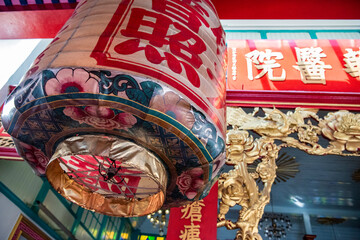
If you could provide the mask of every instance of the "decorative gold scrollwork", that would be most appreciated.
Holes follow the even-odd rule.
[[[258,230],[258,224],[264,212],[265,205],[270,202],[270,192],[276,176],[276,160],[281,147],[294,147],[311,154],[320,155],[333,154],[347,156],[360,156],[360,114],[351,113],[345,110],[329,113],[322,119],[317,115],[318,109],[309,109],[297,108],[293,111],[285,113],[277,109],[262,108],[265,116],[257,116],[261,109],[257,108],[251,113],[246,113],[242,108],[229,108],[227,110],[227,121],[233,128],[227,132],[227,159],[226,164],[235,166],[229,172],[221,174],[219,178],[219,188],[218,192],[220,203],[218,218],[218,227],[224,226],[228,229],[239,229],[235,239],[248,240],[262,240]],[[225,214],[236,205],[242,206],[236,223],[226,219]],[[260,160],[255,172],[248,172],[248,166],[258,159]],[[327,138],[330,143],[324,147],[319,144],[320,136]],[[258,134],[261,138],[254,139],[247,130],[251,130]],[[260,191],[256,183],[259,178],[263,183],[263,187]],[[282,144],[276,145],[274,140],[280,140]]]
[[[1,120],[1,116],[0,119],[0,147],[9,148],[14,148],[15,146],[15,145],[12,139],[6,132],[3,128]]]
[[[347,156],[358,156],[360,148],[360,114],[355,114],[344,110],[328,113],[323,119],[317,116],[317,109],[312,109],[296,108],[295,110],[284,113],[277,109],[263,108],[265,115],[264,117],[255,116],[258,112],[260,108],[256,108],[254,112],[250,114],[245,113],[241,108],[228,108],[227,112],[228,124],[233,126],[238,129],[247,130],[252,130],[261,136],[270,138],[274,140],[281,140],[286,146],[300,149],[305,151],[310,154],[320,155],[333,154]],[[323,147],[318,143],[320,134],[329,140],[329,146]],[[297,138],[288,136],[293,133],[297,133]]]
[[[264,211],[265,204],[269,203],[271,187],[276,176],[276,166],[275,161],[278,155],[280,148],[276,145],[272,139],[265,137],[254,140],[252,136],[246,131],[235,129],[231,129],[227,134],[227,164],[234,165],[234,169],[222,174],[219,179],[219,188],[218,192],[220,201],[220,207],[218,217],[218,227],[224,226],[229,229],[239,229],[236,239],[262,239],[257,230],[259,221]],[[242,207],[239,213],[239,217],[236,223],[226,219],[225,215],[231,207],[235,206],[236,204]],[[253,163],[257,158],[262,160],[257,166],[256,171],[252,173],[248,172],[247,165]],[[259,177],[264,184],[264,186],[260,193],[256,182]]]
[[[14,148],[15,146],[14,142],[13,141],[10,137],[0,137],[0,147],[10,148]]]

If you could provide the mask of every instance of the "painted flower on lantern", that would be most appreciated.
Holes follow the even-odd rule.
[[[195,168],[182,172],[182,174],[181,175],[177,177],[176,183],[181,193],[187,197],[188,199],[192,199],[197,195],[198,191],[198,190],[202,188],[204,184],[204,182],[202,178],[203,173],[203,169],[201,168]]]
[[[191,107],[189,103],[188,103],[177,94],[173,92],[169,91],[171,92],[168,92],[163,95],[157,95],[151,100],[150,104],[150,108],[152,108],[164,113],[172,117],[177,120],[184,125],[189,129],[191,129],[194,124],[195,120],[194,116],[191,111]]]
[[[137,123],[137,120],[132,114],[124,112],[116,115],[112,109],[106,107],[98,106],[88,106],[83,109],[79,107],[69,106],[63,110],[64,114],[77,121],[81,124],[81,123],[85,123],[92,126],[96,128],[109,129],[107,130],[117,129],[121,129],[126,130],[130,128]]]
[[[24,152],[23,156],[30,164],[39,175],[41,175],[45,174],[45,170],[47,165],[49,161],[49,158],[39,149],[25,143],[21,142],[19,142]]]
[[[333,113],[329,113],[324,119],[324,120],[319,123],[319,126],[322,130],[324,136],[331,140],[331,144],[341,151],[345,150],[345,149],[351,152],[357,152],[360,148],[360,114],[351,113],[345,110],[343,110]]]
[[[83,92],[92,93],[99,93],[99,86],[98,82],[94,78],[90,77],[90,74],[85,70],[81,68],[73,69],[69,68],[65,68],[60,70],[56,73],[56,77],[48,80],[45,85],[45,91],[47,95],[57,95],[65,93]]]

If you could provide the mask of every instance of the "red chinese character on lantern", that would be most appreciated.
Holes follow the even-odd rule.
[[[218,55],[225,52],[226,47],[225,38],[225,33],[222,27],[223,26],[219,26],[219,27],[211,29],[216,39],[217,47],[217,55]]]
[[[196,87],[200,87],[200,80],[198,75],[195,70],[199,68],[203,63],[199,55],[206,50],[206,45],[200,37],[189,29],[168,17],[162,14],[138,8],[132,9],[130,18],[126,28],[120,31],[123,36],[132,38],[114,46],[115,51],[120,54],[131,54],[143,50],[148,61],[154,64],[159,64],[166,60],[170,69],[174,72],[180,74],[183,66],[190,82]],[[168,52],[160,52],[159,49],[165,46],[169,46],[170,53]],[[147,40],[149,44],[144,47],[140,47],[140,40]],[[178,58],[185,60],[181,62]],[[169,30],[171,25],[172,27],[170,32]]]
[[[207,10],[206,11],[206,6],[211,8],[212,11],[216,12],[216,10],[212,8],[212,3],[202,0],[152,0],[153,5],[152,6],[153,10],[166,15],[174,19],[185,26],[189,28],[196,33],[198,33],[201,26],[209,28],[210,26],[206,18],[209,18],[209,14]],[[225,33],[220,25],[219,27],[215,28],[211,28],[213,34],[216,39],[217,47],[217,55],[224,51],[225,47]]]

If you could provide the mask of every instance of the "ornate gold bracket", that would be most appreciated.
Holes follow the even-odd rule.
[[[11,137],[7,133],[4,129],[2,125],[1,118],[0,116],[0,147],[10,148],[14,148],[15,146],[15,145]]]
[[[277,109],[263,108],[264,116],[258,116],[260,108],[255,108],[253,113],[245,113],[244,109],[228,107],[227,112],[227,123],[233,127],[227,134],[227,159],[226,164],[235,166],[232,170],[220,176],[218,193],[220,201],[220,205],[218,217],[218,227],[224,226],[228,229],[239,229],[235,239],[248,240],[262,240],[258,230],[258,224],[264,212],[264,207],[270,202],[270,192],[276,176],[276,160],[278,153],[282,147],[293,147],[315,155],[333,154],[347,156],[360,156],[360,114],[355,114],[344,110],[328,113],[323,119],[317,115],[318,109],[306,109],[300,108],[284,113]],[[234,205],[241,205],[237,222],[226,219],[225,215]],[[249,174],[247,166],[257,159],[261,160],[257,167],[255,172]],[[326,148],[318,143],[321,135],[330,141]],[[256,183],[259,178],[265,184],[260,191]],[[247,130],[251,130],[262,137],[254,139]],[[274,144],[276,140],[282,141],[279,145]]]

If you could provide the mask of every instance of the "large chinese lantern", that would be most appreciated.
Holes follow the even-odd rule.
[[[163,208],[181,205],[205,196],[213,183],[216,175],[224,160],[224,96],[225,92],[224,73],[224,33],[210,0],[100,0],[85,0],[79,3],[74,13],[52,42],[37,59],[20,84],[13,92],[7,101],[2,118],[5,128],[14,139],[18,152],[39,175],[45,174],[54,188],[67,199],[85,208],[116,216],[141,216]]]

